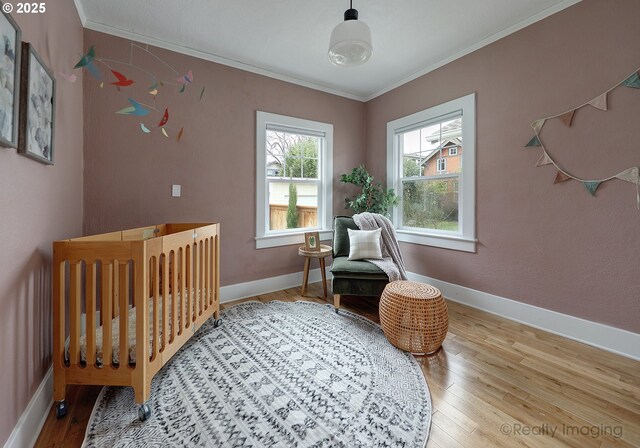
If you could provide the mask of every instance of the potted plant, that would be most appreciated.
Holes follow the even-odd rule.
[[[389,217],[391,208],[399,204],[399,198],[395,193],[393,189],[385,189],[380,182],[374,184],[374,177],[367,172],[363,165],[355,168],[348,174],[342,174],[340,180],[344,183],[350,183],[362,188],[360,194],[345,199],[345,209],[351,209],[356,213],[368,212],[381,214],[385,216]]]

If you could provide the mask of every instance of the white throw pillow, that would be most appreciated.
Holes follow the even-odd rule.
[[[372,231],[362,230],[356,230],[348,229],[348,233],[350,241],[350,251],[348,260],[375,259],[382,259],[381,244],[381,229],[371,230]]]

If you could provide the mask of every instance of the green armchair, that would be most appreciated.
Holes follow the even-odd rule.
[[[380,297],[385,287],[389,282],[388,276],[378,267],[371,263],[364,261],[348,261],[350,246],[348,229],[359,230],[352,217],[338,216],[334,218],[333,233],[333,261],[330,271],[333,277],[332,284],[332,289],[334,300],[334,306],[337,313],[340,306],[340,295],[375,296]]]

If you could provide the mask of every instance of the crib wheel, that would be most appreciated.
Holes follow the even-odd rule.
[[[145,421],[151,416],[151,411],[150,407],[146,404],[141,404],[138,410],[138,414],[139,420],[144,422]]]
[[[214,328],[215,328],[219,327],[222,323],[222,319],[215,319],[214,322]]]
[[[68,410],[67,405],[65,400],[61,400],[56,403],[55,411],[56,413],[56,417],[58,418],[62,418],[66,416]]]

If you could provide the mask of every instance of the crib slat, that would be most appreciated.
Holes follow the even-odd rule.
[[[218,304],[217,306],[218,310],[215,315],[216,320],[219,316],[219,306],[220,299],[219,295],[220,277],[220,234],[218,233],[220,228],[218,225],[215,237],[214,244],[214,261],[215,265],[214,268],[215,276],[215,280],[214,284],[215,286],[214,299]]]
[[[105,260],[102,262],[102,298],[101,308],[103,334],[102,343],[102,361],[104,366],[108,366],[112,364],[112,310],[113,280],[112,275],[113,269],[113,265]]]
[[[177,255],[176,251],[171,251],[170,256],[170,280],[171,284],[172,306],[172,311],[171,342],[175,339],[176,335],[179,331],[178,324],[178,314],[179,292],[177,288]]]
[[[153,267],[152,271],[153,281],[153,304],[152,308],[153,312],[153,336],[152,345],[153,349],[151,358],[151,362],[155,360],[158,353],[159,331],[159,306],[160,302],[159,291],[159,257],[155,255],[152,259]]]
[[[214,255],[215,257],[214,239],[213,235],[209,240],[209,262],[210,260],[209,273],[210,277],[209,290],[210,305],[213,306],[215,298],[215,262]]]
[[[129,314],[128,306],[129,298],[129,290],[128,267],[128,263],[118,263],[116,260],[114,267],[118,272],[119,310],[119,361],[121,366],[126,366],[129,362],[129,344],[128,340]]]
[[[194,242],[193,247],[194,278],[193,279],[192,292],[194,300],[193,311],[193,321],[195,322],[200,311],[201,306],[200,301],[201,300],[200,295],[199,287],[200,275],[200,261],[199,263],[200,248],[196,241]]]
[[[170,307],[169,300],[169,267],[167,254],[163,254],[162,259],[161,273],[162,277],[162,291],[161,295],[162,299],[162,326],[161,347],[161,351],[166,346],[169,335],[169,311]]]
[[[185,250],[185,293],[186,305],[185,322],[186,320],[185,328],[190,327],[192,320],[193,299],[192,292],[193,291],[192,284],[192,272],[193,260],[192,245],[186,245]]]
[[[69,303],[70,315],[69,319],[70,331],[70,344],[69,348],[70,354],[70,362],[73,366],[79,364],[80,360],[80,335],[81,329],[80,325],[81,313],[81,274],[80,263],[76,262],[70,264],[70,296]]]
[[[209,238],[207,238],[203,241],[204,251],[204,285],[202,293],[203,294],[204,310],[208,309],[210,305],[210,257]]]
[[[179,264],[180,268],[179,281],[180,303],[181,321],[179,332],[178,334],[181,335],[183,331],[187,326],[187,320],[186,316],[187,308],[187,300],[185,283],[186,275],[186,264],[185,259],[186,257],[185,252],[186,248],[181,248],[179,251]]]
[[[96,360],[96,308],[97,304],[96,283],[96,265],[93,261],[86,264],[86,361],[87,365],[94,365]]]

